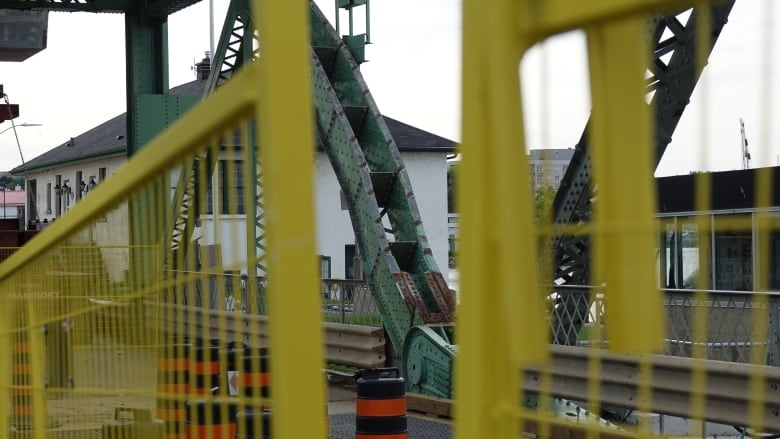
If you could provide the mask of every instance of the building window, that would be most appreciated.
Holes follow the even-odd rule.
[[[714,250],[715,262],[714,266],[715,274],[715,290],[730,290],[749,291],[753,290],[753,248],[751,215],[715,215]]]
[[[696,217],[680,217],[667,222],[661,238],[662,244],[661,277],[664,281],[662,287],[676,289],[691,289],[696,287],[711,288],[710,277],[706,274],[710,273],[709,237],[705,237],[701,243],[707,247],[700,249],[700,239]],[[704,272],[707,285],[696,285],[700,270]]]
[[[320,275],[322,279],[331,279],[331,257],[322,255],[320,255]]]
[[[228,160],[221,160],[219,164],[218,181],[220,214],[226,215],[245,214],[246,212],[244,199],[245,195],[244,168],[242,161]],[[205,194],[206,202],[206,214],[214,214],[214,196],[212,179],[208,178],[208,187]],[[196,177],[196,193],[201,194],[198,188],[200,179]],[[209,177],[212,172],[208,172]]]
[[[46,209],[45,213],[49,216],[52,212],[52,185],[51,183],[47,183],[46,196]]]
[[[70,206],[70,199],[73,192],[73,188],[69,180],[65,180],[65,181],[62,187],[62,197],[64,200],[64,209],[65,211],[69,210]]]
[[[357,254],[355,245],[345,245],[345,279],[356,279],[360,278],[355,275],[356,256]]]
[[[221,201],[221,214],[246,214],[244,198],[245,194],[244,167],[242,161],[226,160],[222,160],[219,164],[219,178]]]
[[[77,201],[81,199],[84,188],[86,188],[86,184],[83,180],[82,171],[76,171],[76,177],[75,186],[73,189],[75,192],[75,200]]]
[[[107,177],[107,168],[105,167],[101,167],[100,169],[99,167],[99,172],[98,174],[99,178],[98,182],[103,182]]]
[[[55,178],[55,214],[57,218],[62,215],[62,175],[56,175]]]

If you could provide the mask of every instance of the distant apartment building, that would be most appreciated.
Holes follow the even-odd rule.
[[[563,148],[559,149],[535,149],[529,151],[529,158],[530,174],[534,189],[538,189],[544,186],[551,186],[556,189],[559,187],[567,169],[574,152],[574,148]]]
[[[564,176],[574,152],[574,148],[562,148],[558,149],[538,149],[530,150],[528,159],[530,167],[530,175],[534,190],[549,185],[557,190]],[[458,247],[459,225],[459,214],[451,211],[448,215],[448,227],[450,258],[450,265],[452,266],[454,262],[453,257]],[[449,166],[455,166],[457,162],[449,162]]]

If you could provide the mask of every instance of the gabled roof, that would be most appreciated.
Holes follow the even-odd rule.
[[[109,156],[126,154],[127,148],[127,142],[125,138],[126,126],[126,114],[121,114],[89,130],[42,154],[11,170],[11,175],[23,175],[25,170],[30,171],[80,161]]]
[[[1,191],[0,198],[0,204],[7,206],[24,206],[26,201],[25,192],[24,190],[8,190],[6,191]]]
[[[19,166],[9,171],[13,175],[23,175],[27,172],[75,162],[126,154],[127,150],[126,129],[126,113],[123,113],[28,161],[25,166]],[[422,151],[448,153],[454,152],[455,142],[385,116],[385,121],[400,151]],[[197,96],[203,93],[207,80],[196,80],[171,89],[169,94],[180,96]]]
[[[455,143],[453,141],[423,130],[384,115],[383,116],[385,122],[399,149],[407,151],[431,151],[454,152]]]

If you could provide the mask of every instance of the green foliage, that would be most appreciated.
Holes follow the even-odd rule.
[[[12,190],[17,186],[20,186],[23,190],[24,186],[24,177],[20,176],[16,177],[9,175],[0,176],[0,187]]]
[[[343,323],[341,320],[341,314],[334,314],[328,313],[323,315],[323,321],[334,323],[341,323],[364,326],[381,326],[382,324],[381,317],[377,314],[369,315],[371,314],[363,314],[355,315],[351,314],[346,314]]]
[[[545,185],[535,190],[534,197],[534,210],[536,223],[540,224],[548,220],[552,212],[552,208],[556,193],[556,190],[553,186]]]
[[[534,191],[534,216],[537,223],[541,223],[548,218],[551,213],[556,190],[552,185],[544,185]],[[447,170],[447,184],[448,212],[453,213],[457,211],[456,204],[456,199],[455,192],[458,163],[452,163]]]

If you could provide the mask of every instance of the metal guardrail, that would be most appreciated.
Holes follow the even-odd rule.
[[[643,356],[617,354],[604,350],[570,346],[550,345],[552,360],[548,368],[526,368],[521,384],[526,391],[537,393],[542,391],[542,373],[551,374],[549,391],[555,396],[577,400],[589,400],[589,379],[593,373],[592,358],[597,358],[600,371],[600,400],[602,405],[611,405],[631,409],[638,409],[641,402],[653,412],[685,417],[694,417],[692,400],[698,396],[704,403],[703,415],[710,421],[741,426],[762,427],[767,431],[780,431],[780,368],[661,355]],[[640,361],[652,367],[652,396],[649,401],[642,401],[639,390],[639,383],[648,379],[640,374]],[[701,373],[707,379],[703,386],[692,386],[694,373]],[[754,425],[750,410],[758,410],[761,416],[761,425]],[[760,391],[754,387],[757,375],[762,377]],[[758,400],[757,395],[763,395],[763,400]]]
[[[145,301],[144,306],[147,324],[153,326],[156,330],[175,335],[221,340],[225,342],[241,342],[250,347],[269,347],[267,316],[254,315],[179,305],[165,304],[157,302]],[[386,341],[384,331],[381,327],[342,324],[325,322],[323,326],[325,337],[326,362],[362,368],[384,367],[385,363],[385,345]]]

